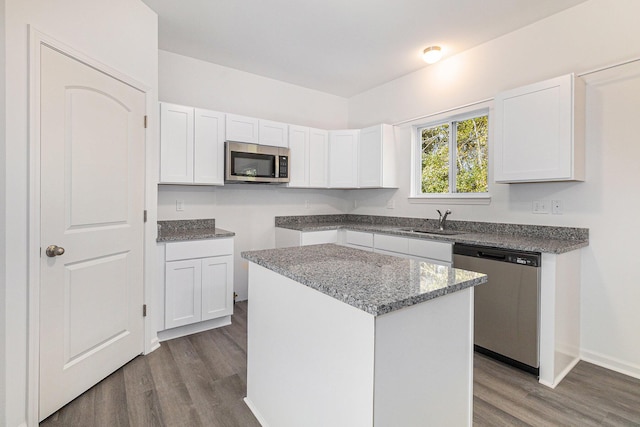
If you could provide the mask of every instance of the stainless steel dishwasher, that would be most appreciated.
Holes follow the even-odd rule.
[[[540,261],[542,256],[538,253],[517,251],[462,244],[454,244],[454,267],[488,274],[488,283],[474,288],[474,338],[475,350],[539,376]]]

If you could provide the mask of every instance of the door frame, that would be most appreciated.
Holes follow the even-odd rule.
[[[41,227],[40,204],[41,156],[40,147],[40,75],[41,71],[40,50],[42,46],[47,46],[84,64],[116,79],[144,93],[146,100],[146,115],[150,117],[153,99],[153,89],[146,85],[39,31],[29,25],[29,50],[28,54],[29,64],[29,113],[28,137],[29,159],[28,210],[29,214],[28,231],[28,273],[27,358],[27,377],[26,416],[27,426],[37,426],[39,422],[39,366],[40,358],[39,335],[40,306],[39,302],[40,294]],[[154,157],[149,155],[155,133],[152,126],[147,126],[145,134],[145,159],[144,208],[153,214],[143,226],[144,231],[143,244],[143,303],[149,305],[153,299],[152,291],[154,252],[149,256],[149,239],[155,240],[156,234],[149,228],[152,224],[155,229],[155,208],[150,209],[150,169],[155,170],[150,164]],[[143,353],[147,354],[159,347],[156,328],[154,328],[153,316],[144,317]]]

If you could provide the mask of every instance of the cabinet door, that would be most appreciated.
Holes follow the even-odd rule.
[[[277,146],[286,148],[289,147],[289,143],[288,124],[264,120],[259,120],[259,131],[258,135],[259,144],[264,145]]]
[[[233,314],[233,255],[213,257],[202,259],[202,319],[203,321]]]
[[[289,143],[290,153],[289,160],[290,178],[289,187],[309,187],[309,164],[310,160],[309,153],[309,128],[306,127],[289,125]]]
[[[258,143],[258,119],[242,116],[230,114],[226,114],[226,140],[231,141],[250,143]]]
[[[358,152],[358,183],[359,187],[382,187],[382,157],[383,153],[382,142],[382,127],[378,125],[361,130],[359,147]]]
[[[201,288],[202,272],[200,259],[193,260],[175,261],[165,263],[165,328],[168,329],[193,323],[201,320]]]
[[[338,235],[337,230],[320,230],[322,231],[302,232],[301,237],[301,246],[310,245],[332,243],[337,243],[338,239]]]
[[[328,131],[317,129],[309,129],[309,150],[308,154],[309,182],[309,186],[315,188],[325,188],[329,186],[328,173],[329,145],[329,137]]]
[[[357,188],[358,173],[357,169],[358,161],[358,150],[359,130],[344,130],[340,131],[331,131],[329,134],[329,188]]]
[[[495,99],[494,156],[494,177],[496,182],[525,182],[575,180],[581,180],[582,167],[574,168],[582,157],[582,143],[574,139],[574,108],[583,110],[584,106],[574,104],[574,75],[567,75],[497,94]],[[573,146],[576,141],[579,145]]]
[[[194,183],[201,184],[209,184],[224,185],[224,151],[225,129],[225,114],[217,112],[195,108],[194,153]]]
[[[193,183],[193,148],[194,126],[194,108],[166,103],[160,103],[160,183]]]

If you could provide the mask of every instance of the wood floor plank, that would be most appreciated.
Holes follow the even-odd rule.
[[[126,389],[124,375],[124,370],[120,369],[103,380],[99,385],[95,387],[95,396],[94,403],[96,426],[126,427],[130,426],[127,408]]]
[[[246,322],[248,306],[245,301],[236,304],[232,325],[165,342],[152,354],[138,357],[41,423],[42,427],[139,426],[200,427],[258,427],[259,424],[243,400],[246,393]],[[474,406],[473,425],[477,427],[548,426],[575,426],[640,427],[640,380],[633,378],[581,361],[555,390],[538,384],[536,377],[476,353],[474,359]]]

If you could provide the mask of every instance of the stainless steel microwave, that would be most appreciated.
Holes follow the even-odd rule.
[[[230,183],[285,183],[289,182],[289,148],[226,141],[225,146],[225,182]]]

